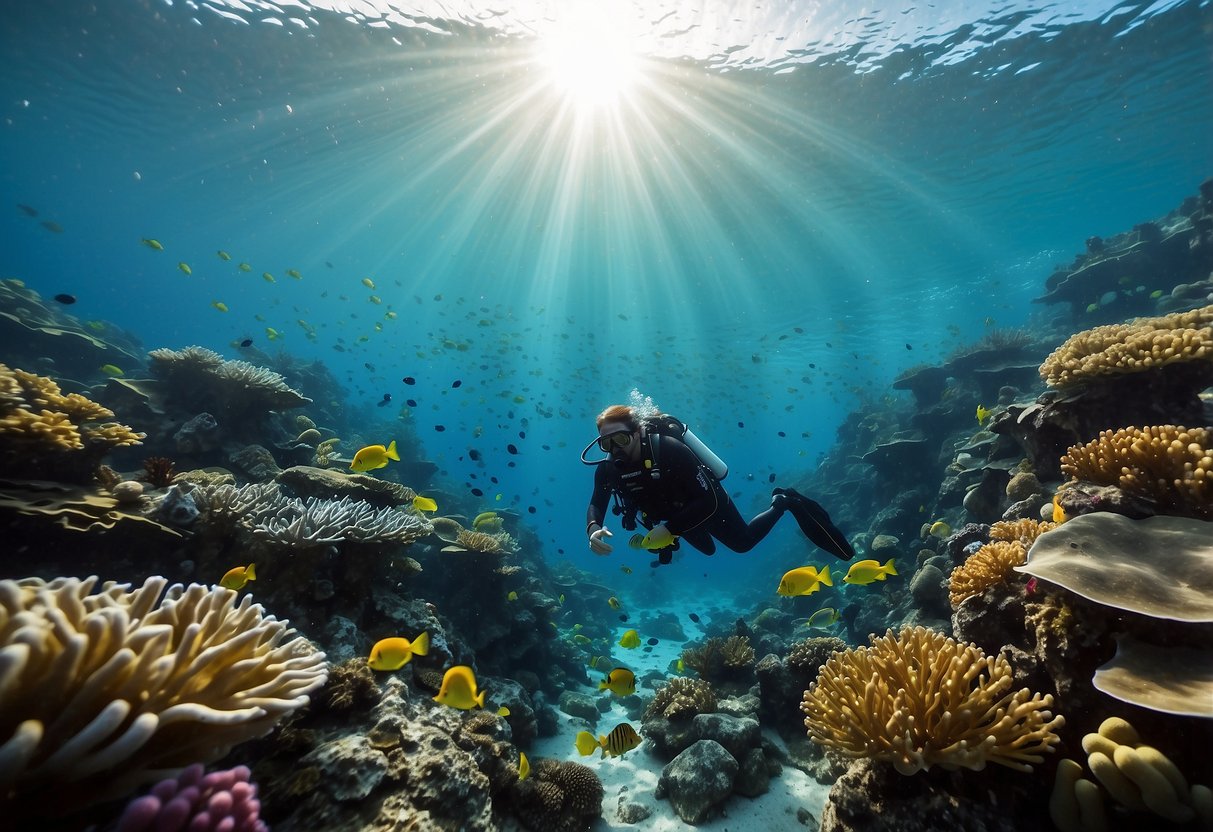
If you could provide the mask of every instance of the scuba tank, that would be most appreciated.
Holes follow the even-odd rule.
[[[668,414],[660,414],[646,422],[648,430],[661,436],[671,436],[680,440],[695,454],[698,459],[713,475],[719,482],[728,475],[728,466],[696,436],[685,423]],[[656,462],[657,453],[654,448],[653,462]]]

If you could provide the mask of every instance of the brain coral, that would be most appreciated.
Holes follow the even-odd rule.
[[[1098,438],[1088,443],[1070,447],[1061,460],[1061,471],[1068,476],[1102,485],[1115,485],[1127,492],[1151,501],[1165,513],[1213,520],[1213,431],[1203,428],[1188,428],[1164,425],[1141,428],[1132,427],[1101,432]]]
[[[236,744],[269,732],[277,721],[308,702],[308,695],[326,682],[325,656],[301,638],[290,639],[286,623],[264,615],[260,606],[230,590],[195,585],[166,587],[167,579],[156,576],[134,590],[109,582],[94,590],[98,578],[0,581],[0,804],[7,815],[21,817],[24,811],[73,810],[161,777],[164,770],[218,759]]]
[[[534,761],[530,778],[515,784],[512,794],[515,811],[525,827],[536,832],[575,832],[589,828],[601,813],[601,805],[604,794],[602,783],[593,769],[575,762],[543,758]]]
[[[1027,688],[1012,694],[1012,668],[1003,656],[987,657],[973,644],[962,645],[940,633],[919,626],[872,638],[872,646],[837,653],[826,662],[811,689],[805,692],[801,706],[809,738],[853,758],[870,758],[892,763],[898,772],[907,775],[939,765],[947,769],[968,768],[981,771],[989,761],[1026,772],[1060,741],[1054,730],[1064,725],[1063,717],[1050,714],[1052,696],[1031,695]]]
[[[1101,377],[1127,374],[1182,362],[1213,362],[1213,304],[1199,309],[1153,318],[1140,318],[1124,323],[1096,327],[1073,335],[1046,358],[1040,369],[1040,376],[1051,386],[1061,388],[1082,384]]]

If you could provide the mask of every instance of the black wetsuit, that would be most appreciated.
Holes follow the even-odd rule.
[[[716,551],[716,540],[735,552],[747,552],[766,536],[786,509],[781,507],[768,508],[747,523],[721,484],[686,445],[677,438],[652,434],[649,439],[660,443],[656,478],[645,468],[643,458],[637,466],[626,462],[618,467],[614,460],[597,465],[595,473],[594,489],[587,512],[587,528],[592,524],[603,525],[612,493],[619,493],[626,509],[637,508],[639,521],[649,529],[663,521],[670,533],[684,540],[703,553],[711,555]]]

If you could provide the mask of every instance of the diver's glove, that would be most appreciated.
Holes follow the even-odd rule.
[[[659,524],[652,529],[643,539],[642,544],[643,548],[650,550],[657,550],[664,549],[674,543],[676,538],[668,529],[664,524]]]
[[[598,555],[605,555],[610,554],[613,550],[613,546],[606,542],[606,538],[612,537],[614,534],[604,527],[602,527],[589,534],[589,546],[592,552]]]

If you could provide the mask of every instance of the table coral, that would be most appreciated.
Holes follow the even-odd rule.
[[[966,768],[981,770],[990,762],[1028,773],[1060,741],[1054,730],[1064,725],[1064,718],[1051,714],[1052,696],[1031,693],[1026,689],[1011,693],[1012,669],[1002,654],[987,658],[981,650],[920,626],[872,638],[872,646],[835,654],[823,666],[814,685],[805,694],[801,705],[809,738],[853,758],[871,758],[892,763],[899,773],[909,775],[939,765],[947,769]]]
[[[218,759],[236,744],[269,732],[280,719],[303,706],[327,678],[325,656],[257,605],[229,590],[195,585],[166,587],[168,580],[157,575],[135,589],[109,582],[96,589],[97,578],[59,578],[49,583],[36,579],[0,582],[0,801],[8,820],[46,811],[65,812],[119,795],[171,768]]]
[[[1104,377],[1130,374],[1177,363],[1197,362],[1206,363],[1213,362],[1213,305],[1185,312],[1150,318],[1140,318],[1124,323],[1101,326],[1074,334],[1045,359],[1040,368],[1040,376],[1052,387],[1065,388],[1083,384]]]
[[[1103,485],[1115,485],[1129,493],[1153,502],[1162,513],[1213,519],[1213,431],[1203,428],[1187,428],[1170,425],[1102,431],[1097,439],[1082,445],[1071,446],[1061,460],[1062,473],[1073,478]]]

